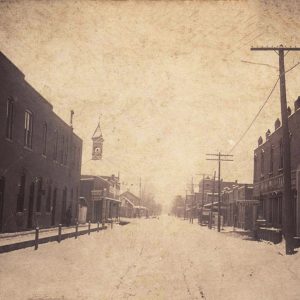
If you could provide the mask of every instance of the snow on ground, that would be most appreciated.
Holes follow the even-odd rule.
[[[0,255],[0,299],[56,300],[123,299],[270,299],[300,299],[300,253],[293,256],[284,256],[283,246],[245,240],[225,233],[221,233],[175,218],[165,216],[158,219],[146,219],[134,220],[131,224],[124,226],[114,226],[114,228],[73,239],[64,240],[59,244],[55,242],[41,245],[37,252],[30,248]]]

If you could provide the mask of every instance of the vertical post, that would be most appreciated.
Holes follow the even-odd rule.
[[[140,191],[139,206],[138,214],[139,218],[141,217],[140,213],[141,209],[140,210],[141,205],[142,191],[142,179],[140,175],[140,180],[139,187]]]
[[[185,199],[184,206],[184,221],[186,218],[186,209],[187,195],[187,189],[186,191]]]
[[[59,224],[58,227],[58,243],[62,242],[61,241],[62,226],[62,224]]]
[[[202,195],[201,210],[201,220],[200,222],[202,226],[203,220],[203,215],[204,201],[204,197],[205,193],[204,195],[205,181],[205,176],[203,173],[202,188]]]
[[[221,171],[221,154],[219,151],[218,158],[218,232],[220,232],[221,218],[220,219],[221,207],[220,201],[221,179],[220,173]]]
[[[214,199],[215,201],[214,197],[215,199],[215,180],[216,172],[214,172],[213,183],[212,197],[211,206],[210,217],[209,224],[209,228],[212,229],[213,215]]]
[[[88,235],[90,235],[91,222],[89,220],[88,225]]]
[[[77,239],[78,235],[78,222],[76,222],[75,229],[75,239]]]
[[[113,219],[111,219],[111,229],[113,229]]]
[[[286,244],[286,254],[292,254],[294,251],[294,246],[293,239],[295,235],[294,232],[294,222],[293,203],[293,199],[291,189],[291,172],[290,149],[290,136],[288,124],[288,115],[287,111],[286,90],[285,75],[284,58],[284,50],[279,48],[279,62],[280,84],[281,111],[282,123],[282,131],[283,153],[283,166],[284,186],[283,193],[284,197],[283,206],[283,219],[284,229]]]
[[[97,232],[99,232],[99,220],[97,223]]]
[[[38,249],[39,239],[39,227],[36,227],[35,232],[35,248],[33,249],[37,250]]]

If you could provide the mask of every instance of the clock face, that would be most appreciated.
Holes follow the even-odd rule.
[[[101,153],[101,149],[98,147],[96,147],[94,151],[95,151],[96,154],[100,154]]]

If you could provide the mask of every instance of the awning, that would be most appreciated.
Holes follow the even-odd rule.
[[[103,198],[106,200],[113,201],[114,202],[121,203],[121,200],[113,198],[105,197]]]
[[[133,208],[140,209],[148,210],[149,209],[143,206],[136,206]]]

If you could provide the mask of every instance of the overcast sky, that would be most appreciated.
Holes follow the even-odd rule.
[[[183,193],[192,176],[197,183],[200,178],[199,173],[212,173],[218,165],[205,159],[205,153],[221,151],[227,153],[246,129],[268,95],[278,76],[278,56],[273,52],[250,52],[251,45],[299,45],[300,9],[296,1],[253,1],[196,1],[192,2],[170,1],[124,1],[107,2],[93,1],[4,1],[0,3],[0,50],[23,71],[28,82],[36,88],[54,107],[55,112],[69,123],[69,110],[75,109],[74,130],[84,140],[82,173],[105,175],[120,172],[123,181],[136,186],[140,175],[156,195],[156,199],[168,204],[176,193]],[[222,177],[226,180],[238,180],[242,182],[252,182],[253,172],[253,151],[260,135],[264,136],[267,129],[274,130],[274,122],[280,113],[278,86],[257,121],[233,153],[235,161],[222,164]],[[104,139],[104,152],[103,161],[91,161],[91,138],[100,114]],[[287,74],[287,94],[290,105],[300,94],[300,66]],[[300,52],[286,55],[286,69],[300,61]]]

